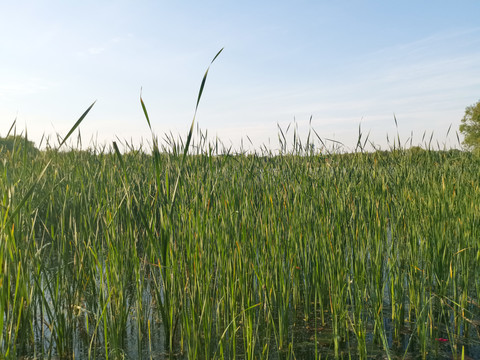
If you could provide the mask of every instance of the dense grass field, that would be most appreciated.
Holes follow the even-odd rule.
[[[116,146],[87,150],[29,152],[22,147],[0,154],[0,353],[7,359],[120,359],[190,359],[461,358],[480,358],[480,160],[468,152],[394,149],[369,153],[334,154],[323,151],[289,151],[276,154],[217,154],[214,146],[199,142],[191,153],[183,158],[181,145],[166,152],[133,150],[122,152]]]

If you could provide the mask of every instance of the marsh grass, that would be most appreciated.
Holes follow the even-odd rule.
[[[479,295],[478,160],[470,154],[453,151],[422,151],[417,154],[407,150],[374,153],[297,155],[290,153],[265,157],[258,154],[225,156],[130,152],[122,153],[116,144],[109,150],[97,153],[76,151],[62,152],[47,150],[27,158],[28,167],[9,153],[2,163],[2,239],[0,250],[2,270],[2,321],[1,346],[6,358],[16,358],[22,355],[98,358],[133,356],[204,358],[292,358],[305,349],[312,355],[341,357],[348,353],[363,359],[379,348],[388,357],[417,353],[460,354],[478,348]],[[172,212],[174,187],[168,184],[182,173]],[[438,338],[446,338],[448,346],[436,343]]]
[[[58,151],[58,147],[35,152],[20,144],[2,154],[0,166],[1,205],[0,210],[0,351],[4,358],[150,358],[251,359],[338,358],[379,356],[389,358],[432,358],[472,356],[479,350],[480,300],[479,159],[472,154],[454,150],[403,148],[398,136],[388,151],[365,152],[369,139],[360,132],[355,153],[340,153],[338,141],[330,149],[313,128],[303,143],[295,127],[279,130],[279,153],[267,149],[251,154],[235,152],[198,130],[194,137],[195,117],[209,70],[202,80],[191,127],[184,142],[169,135],[161,145],[153,132],[149,153],[120,142],[87,150]],[[93,103],[58,144],[63,147],[92,107]],[[145,103],[140,101],[149,128],[150,121]]]

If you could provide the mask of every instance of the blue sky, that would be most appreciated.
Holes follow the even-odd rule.
[[[387,149],[387,133],[391,141],[396,136],[395,113],[402,142],[412,136],[413,145],[421,144],[424,132],[442,145],[458,147],[456,135],[465,107],[480,100],[480,1],[260,1],[89,1],[19,0],[0,2],[0,135],[5,135],[13,121],[17,118],[17,133],[27,128],[29,137],[38,143],[42,135],[65,134],[89,105],[98,100],[80,128],[85,146],[93,137],[99,143],[109,144],[118,138],[136,143],[147,142],[151,136],[139,102],[141,87],[155,133],[162,139],[164,132],[185,136],[191,122],[201,79],[212,58],[222,47],[226,48],[211,68],[197,117],[198,123],[212,141],[217,136],[226,144],[238,149],[243,138],[245,148],[278,148],[278,124],[285,129],[294,120],[300,136],[305,139],[311,125],[321,137],[342,141],[348,150],[355,147],[359,128],[378,146]],[[452,130],[447,138],[446,133],[451,124]]]

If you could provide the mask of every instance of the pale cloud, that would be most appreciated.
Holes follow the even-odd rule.
[[[91,55],[97,55],[104,52],[106,49],[103,47],[92,47],[88,49],[88,53]]]
[[[116,44],[119,43],[123,42],[130,39],[134,38],[134,35],[131,33],[126,34],[128,35],[121,36],[117,36],[111,39],[111,42]]]
[[[19,96],[36,94],[44,92],[48,90],[56,84],[46,81],[40,78],[33,78],[17,79],[14,81],[7,81],[1,84],[0,85],[0,99],[3,100],[7,99],[11,97]]]
[[[114,46],[116,46],[124,42],[133,38],[133,34],[129,33],[127,35],[114,37],[107,41],[105,41],[96,46],[92,46],[87,49],[86,51],[82,51],[77,54],[81,56],[89,55],[93,56],[101,54],[108,51],[109,50]]]

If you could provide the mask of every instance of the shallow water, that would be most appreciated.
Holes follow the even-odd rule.
[[[304,311],[292,310],[290,315],[289,332],[289,348],[283,351],[277,351],[274,337],[265,340],[265,329],[259,329],[260,337],[269,344],[268,359],[286,359],[295,358],[300,359],[335,358],[334,334],[333,329],[328,326],[331,320],[326,313],[326,325],[322,326],[318,320],[319,316],[317,313],[317,324],[313,313],[308,323],[303,318]],[[165,345],[165,334],[161,323],[155,320],[153,316],[149,316],[150,328],[150,338],[147,329],[143,329],[142,338],[139,338],[138,323],[133,310],[128,319],[123,349],[110,350],[110,358],[143,359],[188,359],[188,348],[181,350],[180,339],[176,343],[177,350],[173,354],[169,354]],[[452,359],[455,349],[460,356],[463,348],[466,359],[480,359],[480,339],[477,332],[472,327],[468,338],[460,331],[461,337],[453,336],[447,332],[448,324],[445,324],[445,330],[435,329],[436,337],[427,344],[427,350],[426,359]],[[383,324],[391,358],[396,359],[419,359],[423,358],[422,350],[415,332],[415,324],[406,322],[400,334],[395,335],[394,326],[390,318],[390,309],[384,308]],[[104,341],[100,335],[95,344],[89,343],[89,336],[85,337],[85,325],[80,318],[72,340],[72,359],[105,359]],[[18,356],[24,359],[31,358],[34,354],[37,359],[47,359],[51,354],[55,359],[56,349],[47,326],[35,326],[35,352],[19,348]],[[359,358],[358,342],[353,331],[349,331],[345,338],[340,339],[338,357],[355,359]],[[383,359],[387,357],[381,340],[375,337],[372,323],[366,336],[366,352],[371,359]],[[237,332],[237,341],[236,358],[244,358],[242,332],[241,327]],[[263,344],[258,344],[256,354],[261,356]],[[224,355],[229,359],[228,350]],[[452,348],[453,339],[456,349]]]

